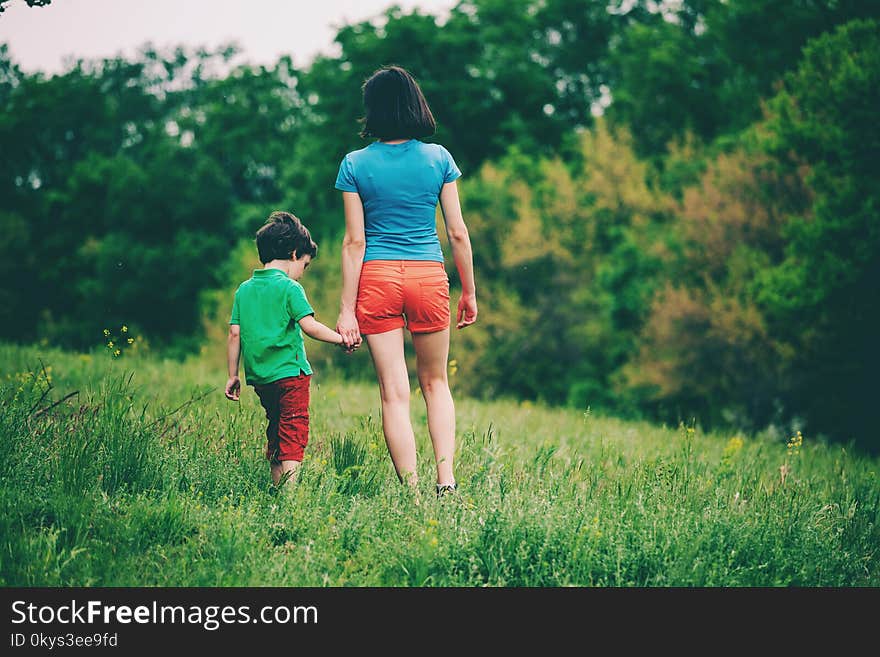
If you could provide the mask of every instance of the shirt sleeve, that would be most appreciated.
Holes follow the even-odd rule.
[[[445,170],[444,173],[444,184],[454,181],[459,178],[462,174],[449,151],[445,147],[441,146],[441,153],[443,154]]]
[[[340,165],[335,185],[335,188],[342,191],[357,192],[358,190],[352,164],[349,156],[347,154],[343,159]]]
[[[230,321],[229,322],[230,325],[240,325],[240,314],[238,301],[238,297],[237,292],[234,298]]]
[[[289,286],[287,298],[287,308],[291,318],[298,323],[303,318],[309,315],[314,315],[315,313],[308,300],[304,289],[299,283],[295,283]]]

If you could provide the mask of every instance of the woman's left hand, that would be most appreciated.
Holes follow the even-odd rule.
[[[360,346],[362,340],[357,319],[354,313],[342,312],[339,316],[336,327],[336,331],[342,335],[344,347],[348,350],[353,350]]]

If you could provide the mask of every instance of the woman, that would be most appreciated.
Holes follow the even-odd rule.
[[[453,466],[455,443],[455,411],[446,373],[450,332],[449,286],[434,217],[439,199],[447,234],[462,285],[456,324],[459,329],[474,323],[478,315],[470,239],[460,209],[456,180],[462,174],[444,146],[419,141],[435,133],[435,120],[418,84],[405,69],[391,65],[375,72],[362,87],[365,113],[362,137],[376,139],[368,147],[348,153],[341,163],[335,187],[343,192],[346,229],[342,252],[343,282],[340,315],[336,326],[348,349],[358,345],[365,334],[380,387],[384,436],[399,480],[417,486],[415,439],[410,418],[410,387],[404,352],[404,326],[411,332],[417,360],[418,381],[426,404],[428,425],[437,467],[437,496],[456,490]]]

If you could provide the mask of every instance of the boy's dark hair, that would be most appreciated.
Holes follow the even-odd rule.
[[[295,251],[297,259],[309,254],[313,259],[317,252],[317,245],[312,239],[308,230],[297,217],[286,211],[273,211],[266,222],[256,233],[256,243],[260,260],[264,264],[276,259],[289,260]]]
[[[363,85],[363,97],[365,116],[361,121],[365,124],[359,135],[365,138],[372,137],[382,140],[403,139],[417,139],[433,135],[436,129],[436,123],[432,113],[418,84],[409,72],[398,66],[385,66],[376,71]]]

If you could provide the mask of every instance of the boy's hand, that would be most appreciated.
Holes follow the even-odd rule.
[[[235,376],[228,379],[225,389],[225,394],[226,398],[232,401],[239,401],[241,385],[239,376]]]
[[[348,354],[350,354],[357,350],[360,345],[359,343],[352,344],[351,346],[346,346],[345,341],[337,343],[340,348]]]

